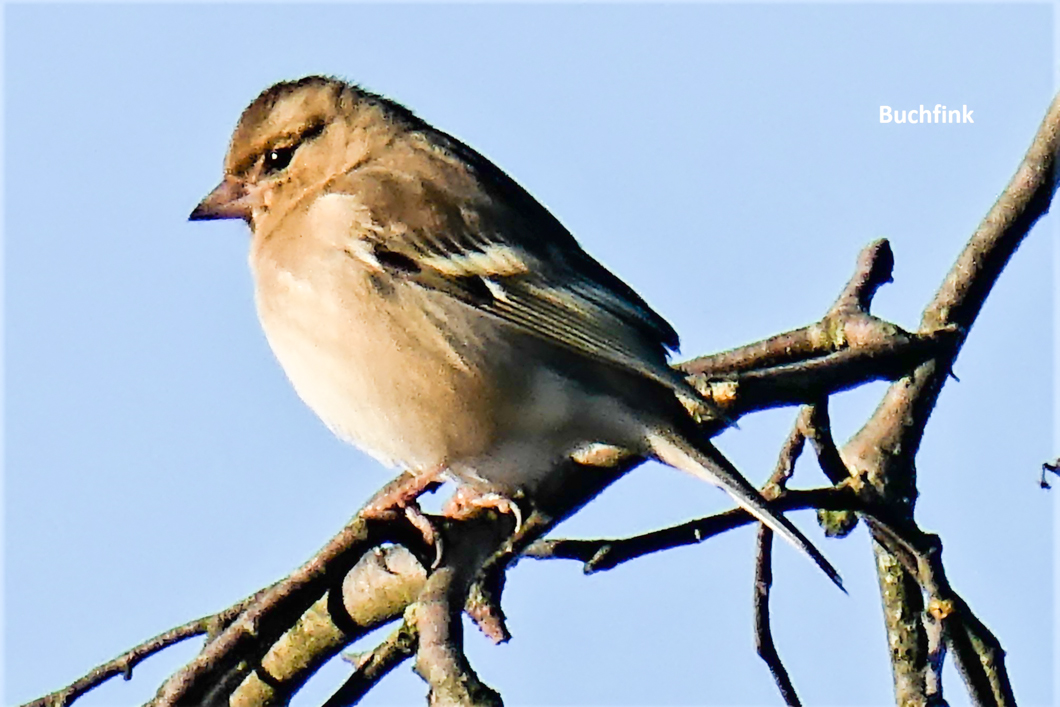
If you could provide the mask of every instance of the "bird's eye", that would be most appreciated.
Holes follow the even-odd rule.
[[[296,146],[290,146],[281,148],[274,148],[267,151],[264,157],[264,170],[266,174],[269,174],[281,171],[289,165],[295,152]]]

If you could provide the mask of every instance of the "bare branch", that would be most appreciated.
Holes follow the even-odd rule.
[[[843,461],[834,441],[831,430],[830,414],[827,399],[809,407],[809,413],[803,424],[803,429],[813,445],[820,467],[830,481],[836,485],[850,481],[854,478]]]
[[[524,556],[536,559],[565,559],[581,561],[587,574],[611,569],[625,562],[655,552],[699,543],[727,531],[755,522],[754,517],[740,507],[728,511],[641,535],[619,539],[574,540],[570,539],[544,540],[536,542],[527,549]],[[868,511],[869,507],[847,487],[790,491],[771,503],[773,509],[784,512],[809,508]]]
[[[558,520],[542,510],[540,504],[535,504],[525,521],[481,566],[471,586],[465,610],[468,615],[488,638],[496,643],[501,643],[510,639],[500,601],[508,568],[521,557],[526,549],[545,535],[557,524]],[[635,457],[617,448],[610,448],[605,456],[597,456],[595,462],[600,466],[591,466],[570,460],[575,477],[598,477],[597,483],[615,477],[641,461]],[[568,495],[567,500],[580,506],[591,490],[591,486],[582,487],[583,493]],[[541,496],[546,505],[555,506],[555,501],[548,502],[549,494]],[[563,489],[552,489],[561,493]]]
[[[947,651],[942,622],[936,618],[930,610],[923,615],[928,644],[929,669],[926,673],[925,686],[928,707],[948,707],[943,695],[943,668]]]
[[[468,663],[463,651],[463,630],[461,617],[471,583],[482,564],[505,540],[508,533],[499,533],[498,528],[503,526],[497,523],[470,520],[460,523],[462,532],[447,536],[447,549],[442,563],[428,579],[418,599],[406,612],[406,622],[415,627],[419,635],[415,671],[430,685],[429,704],[433,707],[468,706],[495,707],[502,704],[499,695],[481,681]]]
[[[1038,218],[1047,211],[1056,188],[1056,160],[1060,147],[1060,95],[1056,96],[1028,152],[1012,180],[977,229],[924,312],[921,322],[921,332],[952,328],[961,333],[945,353],[920,365],[911,375],[893,384],[868,422],[844,447],[842,455],[848,466],[871,481],[880,495],[911,518],[916,495],[915,458],[928,420],[955,359],[986,298],[1007,263]],[[925,672],[929,666],[927,639],[919,616],[923,609],[919,590],[894,559],[881,556],[882,546],[876,543],[877,565],[890,643],[893,648],[892,665],[899,705],[918,705],[927,703]],[[974,700],[988,700],[975,685],[967,684]]]
[[[884,607],[884,623],[888,636],[895,695],[899,707],[919,707],[927,705],[927,687],[926,670],[931,666],[927,638],[921,617],[924,610],[921,588],[914,578],[904,571],[898,559],[894,555],[880,550],[878,539],[874,549],[879,586]]]
[[[825,317],[821,322],[727,351],[699,357],[677,365],[679,369],[690,375],[714,377],[754,370],[770,369],[826,355],[839,349],[843,344],[843,337],[837,335],[834,319],[837,315],[865,313],[876,291],[882,284],[892,281],[894,258],[888,240],[880,239],[863,248],[859,254],[855,272]],[[831,318],[831,325],[824,323]]]
[[[766,525],[760,525],[757,538],[755,588],[754,597],[754,611],[755,615],[754,628],[757,652],[767,665],[786,705],[797,707],[801,705],[789,675],[779,656],[772,635],[770,617],[769,601],[772,582],[772,555],[773,533]]]
[[[772,635],[769,603],[772,584],[772,552],[774,533],[765,524],[759,525],[756,543],[756,553],[754,593],[754,632],[757,652],[769,669],[785,703],[792,707],[801,705],[789,675],[779,655]],[[763,495],[768,499],[774,499],[785,492],[787,482],[793,474],[796,462],[805,446],[806,430],[813,413],[811,407],[804,407],[799,413],[793,428],[781,449],[775,470],[763,488]]]
[[[114,677],[120,675],[126,680],[131,680],[134,667],[147,658],[171,646],[193,637],[201,635],[213,636],[232,622],[250,605],[266,593],[269,589],[264,589],[221,612],[194,620],[165,632],[133,648],[114,659],[97,667],[81,678],[64,688],[26,704],[22,707],[65,707],[86,693]]]
[[[1004,665],[1004,652],[996,638],[974,614],[966,603],[949,584],[941,558],[942,544],[938,536],[921,531],[914,523],[898,520],[888,523],[874,517],[868,521],[874,535],[887,551],[882,556],[896,558],[902,565],[908,577],[914,578],[927,597],[926,612],[931,619],[940,623],[943,637],[954,656],[959,671],[964,679],[974,703],[980,705],[1015,706],[1015,699]]]
[[[1009,707],[1014,707],[1016,702],[1004,665],[1004,652],[996,638],[974,614],[966,603],[950,586],[942,562],[942,542],[937,536],[925,534],[919,542],[922,548],[918,554],[918,562],[920,582],[928,596],[928,613],[943,625],[943,634],[953,652],[958,669],[969,688],[970,694],[977,703]]]
[[[228,685],[237,680],[242,680],[226,699],[232,707],[262,707],[285,704],[315,671],[345,647],[368,632],[400,616],[421,591],[426,580],[426,573],[421,563],[402,546],[387,546],[365,554],[354,568],[342,579],[341,590],[334,587],[303,614],[295,623],[256,663],[242,662],[220,683]]]
[[[861,481],[858,477],[852,475],[843,460],[832,436],[828,401],[824,400],[809,407],[809,415],[803,424],[804,431],[814,448],[820,468],[833,484],[849,484],[854,488],[860,491]],[[846,537],[858,524],[858,514],[848,511],[838,511],[818,510],[818,522],[828,537]]]
[[[806,437],[806,429],[812,414],[810,406],[805,406],[799,411],[793,428],[786,439],[778,455],[778,460],[773,473],[763,487],[762,492],[764,497],[768,500],[774,499],[785,492],[787,484],[794,472],[796,462],[801,455],[805,445]]]
[[[677,365],[678,369],[690,376],[690,381],[731,419],[757,410],[800,403],[810,404],[825,399],[828,395],[879,379],[894,380],[953,345],[957,332],[947,326],[911,334],[892,324],[870,315],[868,309],[875,293],[882,284],[890,282],[894,259],[889,243],[879,239],[862,249],[853,275],[825,316],[817,323],[726,352],[700,357]]]
[[[865,247],[859,255],[857,268],[832,307],[829,313],[852,312],[868,313],[874,296],[881,285],[893,282],[894,254],[887,239],[879,239]]]
[[[356,664],[355,671],[335,693],[324,703],[323,707],[344,707],[355,704],[388,673],[407,659],[414,655],[418,639],[417,631],[405,621],[386,640],[370,652],[360,657]]]
[[[204,648],[198,656],[164,683],[150,704],[154,707],[166,707],[189,703],[202,704],[208,702],[207,693],[216,689],[246,655],[263,655],[330,586],[337,586],[345,575],[367,551],[386,542],[400,542],[408,547],[419,547],[423,543],[416,533],[410,533],[408,524],[364,520],[358,515],[310,560],[292,574],[272,587],[220,634]]]
[[[922,316],[921,331],[935,331],[954,326],[961,333],[945,357],[921,365],[912,376],[893,385],[870,420],[847,445],[850,456],[859,460],[862,469],[872,472],[882,485],[899,485],[895,490],[911,500],[910,479],[891,479],[913,469],[911,461],[917,450],[929,417],[953,361],[999,275],[1032,226],[1047,210],[1056,187],[1055,162],[1060,142],[1060,99],[1058,95],[1050,108],[1028,153],[1008,186],[973,235]]]

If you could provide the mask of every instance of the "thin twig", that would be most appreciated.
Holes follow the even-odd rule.
[[[234,620],[249,606],[263,596],[268,589],[263,590],[220,612],[194,620],[164,632],[99,666],[66,687],[30,702],[21,707],[65,707],[89,691],[98,687],[112,678],[120,675],[126,680],[131,680],[134,667],[147,658],[167,648],[190,638],[201,635],[214,636]]]
[[[834,484],[838,485],[853,478],[841,457],[832,435],[829,407],[826,399],[810,407],[810,413],[804,425],[804,429],[814,448],[821,469],[829,480]]]
[[[762,494],[768,500],[773,500],[786,491],[786,485],[794,472],[796,462],[803,452],[807,435],[806,430],[812,414],[811,406],[804,406],[798,413],[794,426],[781,448],[774,471],[762,488]]]
[[[760,525],[757,537],[755,589],[754,596],[754,630],[757,653],[767,665],[786,705],[797,707],[801,705],[793,684],[776,648],[771,629],[769,601],[772,583],[772,556],[773,532],[766,525]]]
[[[415,654],[418,637],[417,628],[404,621],[388,638],[371,651],[358,659],[354,672],[334,694],[324,703],[323,707],[345,707],[355,704],[384,677],[396,667]]]
[[[676,365],[702,393],[710,398],[728,418],[732,419],[757,410],[792,404],[811,404],[824,399],[831,394],[855,387],[871,380],[895,380],[924,362],[951,348],[961,333],[952,327],[943,326],[913,334],[870,314],[869,307],[878,288],[891,280],[894,258],[888,241],[882,239],[869,244],[860,251],[853,275],[822,319],[814,324],[725,352],[696,358]]]
[[[943,634],[954,657],[958,669],[976,703],[1006,707],[1015,707],[1016,701],[1004,665],[1004,652],[996,638],[974,614],[968,605],[950,586],[942,561],[942,542],[937,536],[926,534],[920,542],[922,548],[918,554],[920,582],[928,596],[928,613],[943,624]]]
[[[814,448],[820,468],[829,480],[834,484],[848,484],[857,491],[863,491],[861,479],[852,475],[841,457],[832,435],[829,408],[829,401],[825,399],[809,407],[809,414],[803,425],[804,431]],[[840,538],[848,535],[858,524],[858,514],[847,511],[838,511],[818,510],[818,523],[828,537]]]
[[[923,615],[928,644],[929,668],[926,675],[926,694],[928,707],[948,707],[943,695],[943,670],[947,650],[942,621],[936,619],[932,611],[927,611]]]
[[[523,555],[536,559],[564,559],[582,561],[587,574],[611,569],[623,563],[655,552],[698,543],[725,532],[755,522],[755,518],[742,508],[735,509],[640,535],[618,539],[601,539],[585,540],[561,539],[536,541]],[[780,512],[812,508],[866,512],[871,509],[849,489],[828,487],[821,489],[790,491],[770,504],[773,509]]]
[[[785,703],[792,707],[801,705],[789,674],[780,657],[772,634],[770,612],[770,597],[773,578],[772,563],[773,531],[763,524],[757,529],[754,595],[754,632],[757,653],[767,665]],[[806,428],[812,415],[811,407],[804,407],[799,413],[793,427],[779,453],[776,468],[763,488],[763,495],[771,501],[785,493],[787,484],[794,472],[795,465],[805,446]]]

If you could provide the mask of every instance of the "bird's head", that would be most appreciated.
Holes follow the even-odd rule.
[[[342,80],[318,76],[310,76],[296,81],[280,82],[267,89],[245,109],[233,134],[224,165],[224,179],[192,211],[189,220],[204,220],[238,218],[245,220],[255,232],[267,222],[282,216],[325,185],[336,175],[345,173],[367,158],[373,144],[386,141],[386,133],[397,127],[378,98]]]

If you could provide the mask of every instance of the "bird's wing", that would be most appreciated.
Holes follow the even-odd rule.
[[[667,363],[668,349],[677,348],[677,332],[630,288],[582,250],[575,240],[549,212],[483,157],[478,157],[483,170],[476,174],[478,189],[455,194],[437,180],[399,172],[390,167],[361,169],[339,185],[343,192],[356,196],[371,217],[375,226],[362,235],[374,264],[403,279],[439,291],[534,336],[590,358],[645,375],[688,397],[700,397]]]

